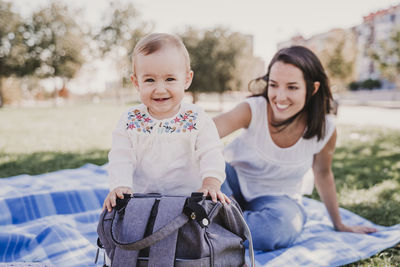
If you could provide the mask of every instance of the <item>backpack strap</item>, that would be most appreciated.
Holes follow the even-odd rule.
[[[143,238],[147,224],[147,218],[149,218],[152,208],[155,202],[155,198],[139,198],[135,200],[135,204],[129,202],[118,211],[114,212],[112,219],[110,230],[111,237],[117,246],[118,243],[123,244],[125,242],[132,240],[140,240]],[[136,266],[139,253],[139,250],[133,250],[120,249],[116,248],[114,253],[113,262],[117,259],[116,266]]]
[[[249,255],[251,263],[251,267],[255,267],[255,259],[253,245],[251,233],[249,228],[242,214],[242,213],[236,205],[231,204],[232,211],[233,210],[239,216],[236,216],[241,222],[244,227],[244,232],[245,236],[249,242]]]
[[[170,235],[156,243],[150,247],[149,260],[148,267],[156,266],[175,266],[175,255],[177,244],[178,234],[178,230],[174,230]],[[156,231],[160,229],[166,225],[178,215],[182,213],[187,197],[176,197],[170,198],[166,197],[162,197],[159,204],[159,207],[153,230]]]
[[[140,250],[144,248],[148,247],[163,239],[168,236],[188,222],[189,218],[183,213],[181,214],[165,225],[152,234],[144,238],[135,239],[139,241],[129,242],[124,242],[118,239],[115,235],[112,229],[115,229],[117,224],[120,219],[114,215],[112,219],[112,225],[110,228],[110,234],[112,239],[116,246],[128,250]]]

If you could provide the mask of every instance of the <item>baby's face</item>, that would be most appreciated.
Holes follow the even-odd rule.
[[[142,103],[146,105],[151,116],[157,119],[165,119],[174,116],[179,110],[181,102],[184,96],[184,91],[190,86],[193,76],[193,72],[187,69],[185,58],[183,54],[176,48],[171,46],[167,46],[156,52],[148,55],[138,54],[135,60],[135,67],[136,75],[134,78],[134,82],[139,92]]]

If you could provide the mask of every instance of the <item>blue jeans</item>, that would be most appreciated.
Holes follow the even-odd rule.
[[[244,217],[250,229],[252,236],[254,249],[259,250],[273,250],[290,246],[300,234],[306,221],[306,215],[302,206],[294,200],[286,196],[271,196],[269,195],[258,197],[249,202],[245,200],[241,193],[237,175],[235,169],[227,163],[226,166],[226,179],[220,190],[230,197],[232,195],[242,208]]]

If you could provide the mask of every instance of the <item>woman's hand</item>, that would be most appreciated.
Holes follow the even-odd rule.
[[[342,224],[339,225],[334,227],[336,231],[345,232],[350,232],[364,234],[372,233],[377,232],[377,229],[372,227],[365,226],[359,225],[349,226]]]
[[[124,194],[131,194],[133,193],[131,188],[130,187],[120,186],[122,187],[117,187],[111,191],[109,193],[104,201],[102,211],[107,208],[108,212],[111,212],[113,207],[117,206],[116,205],[116,198],[124,199],[123,193]]]
[[[202,192],[203,192],[204,196],[210,195],[213,202],[217,202],[217,198],[221,203],[225,204],[226,203],[230,204],[232,202],[231,201],[225,194],[220,191],[221,183],[218,179],[210,177],[208,177],[203,179],[202,187],[197,191]]]

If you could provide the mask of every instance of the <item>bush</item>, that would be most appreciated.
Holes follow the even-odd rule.
[[[350,91],[355,91],[359,89],[360,87],[360,83],[358,82],[352,81],[354,82],[351,82],[348,86]]]
[[[361,83],[361,87],[367,89],[371,90],[375,88],[380,88],[381,86],[382,85],[380,80],[368,79],[366,80]]]
[[[367,80],[356,82],[358,81],[354,81],[349,84],[348,87],[350,91],[355,91],[361,89],[367,89],[371,90],[377,88],[381,88],[382,84],[380,80],[369,79],[365,79]]]

